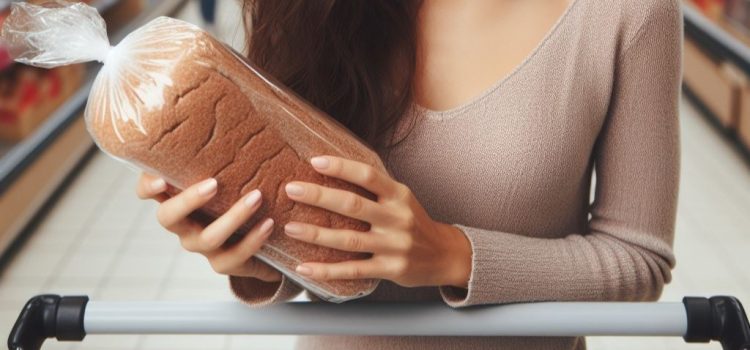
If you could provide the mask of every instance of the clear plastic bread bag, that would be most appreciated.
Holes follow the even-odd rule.
[[[171,195],[210,176],[218,180],[218,194],[192,218],[208,223],[225,212],[246,193],[258,187],[264,197],[259,212],[235,234],[240,237],[264,217],[271,217],[275,220],[274,231],[256,257],[277,269],[293,281],[325,300],[340,302],[367,295],[375,289],[378,280],[360,280],[317,282],[297,275],[294,271],[298,264],[309,261],[332,262],[368,258],[368,254],[345,252],[293,240],[283,233],[283,226],[290,221],[306,222],[326,227],[368,230],[369,224],[318,208],[291,201],[284,193],[284,185],[291,180],[307,181],[351,191],[370,198],[375,198],[371,193],[345,182],[318,174],[310,167],[309,158],[319,155],[333,155],[364,162],[385,171],[385,167],[375,152],[333,119],[303,101],[233,50],[193,24],[166,17],[157,18],[131,33],[115,46],[109,45],[104,22],[95,9],[85,4],[58,1],[51,6],[38,6],[25,3],[13,3],[11,15],[5,20],[1,35],[9,44],[13,57],[19,62],[45,68],[88,61],[98,61],[104,63],[92,86],[85,112],[86,127],[100,149],[111,156],[151,173],[161,175],[173,188]]]

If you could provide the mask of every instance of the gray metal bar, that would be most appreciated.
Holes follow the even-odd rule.
[[[454,309],[439,303],[367,303],[359,302],[340,304],[318,303],[291,303],[262,308],[252,308],[237,302],[102,302],[90,301],[86,308],[84,327],[87,334],[280,334],[403,335],[476,336],[584,336],[588,335],[649,336],[683,336],[687,329],[687,318],[684,304],[677,302],[643,303],[609,302],[554,302],[475,307]]]
[[[748,74],[750,74],[750,47],[714,23],[691,5],[683,4],[682,9],[685,26],[685,34],[690,37],[699,41],[702,47],[710,48],[713,53],[731,60],[734,64],[741,68]]]

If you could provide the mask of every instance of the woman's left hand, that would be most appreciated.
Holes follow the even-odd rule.
[[[394,180],[385,173],[371,166],[359,162],[332,156],[322,156],[311,159],[312,167],[321,174],[341,179],[364,188],[377,196],[377,202],[351,192],[310,183],[297,181],[288,183],[285,188],[289,199],[322,208],[370,223],[370,231],[365,232],[353,230],[333,229],[300,222],[289,222],[284,229],[288,236],[302,241],[346,251],[372,253],[372,258],[334,263],[307,262],[298,266],[296,271],[303,276],[317,280],[362,279],[370,278],[387,279],[405,287],[430,286],[453,286],[466,288],[471,271],[471,247],[467,238],[457,227],[432,220],[408,187]]]

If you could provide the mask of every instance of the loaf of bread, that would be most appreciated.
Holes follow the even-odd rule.
[[[86,111],[88,130],[100,148],[110,155],[165,178],[172,186],[181,189],[212,176],[218,180],[218,194],[201,210],[200,217],[215,218],[227,211],[242,195],[259,188],[264,197],[260,211],[236,234],[244,234],[261,219],[272,217],[276,223],[274,231],[257,257],[325,300],[340,302],[369,294],[377,284],[376,280],[316,282],[295,275],[294,270],[301,261],[335,262],[367,258],[367,254],[345,252],[293,240],[283,233],[283,226],[291,220],[328,227],[367,231],[369,224],[288,199],[283,188],[291,180],[305,181],[351,191],[373,199],[373,194],[346,182],[317,174],[308,162],[311,157],[319,155],[334,155],[356,160],[384,169],[379,157],[349,131],[327,115],[312,107],[271,79],[251,63],[197,27],[177,20],[161,17],[130,34],[108,57],[92,88]]]

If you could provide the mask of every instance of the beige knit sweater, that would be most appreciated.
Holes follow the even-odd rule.
[[[468,291],[451,288],[402,288],[385,280],[367,300],[443,300],[453,308],[477,304],[562,300],[657,300],[675,262],[672,247],[679,178],[678,111],[681,65],[682,21],[678,0],[575,0],[539,45],[513,72],[467,104],[447,111],[431,111],[420,108],[404,117],[402,123],[417,122],[409,137],[394,150],[387,165],[396,179],[408,185],[434,220],[456,225],[468,236],[473,249],[473,266]],[[299,349],[579,349],[586,347],[582,338],[342,337],[300,337]],[[267,284],[252,278],[231,278],[233,292],[252,306],[286,301],[301,290],[285,279],[281,284]],[[597,170],[594,200],[590,203],[592,169]]]

